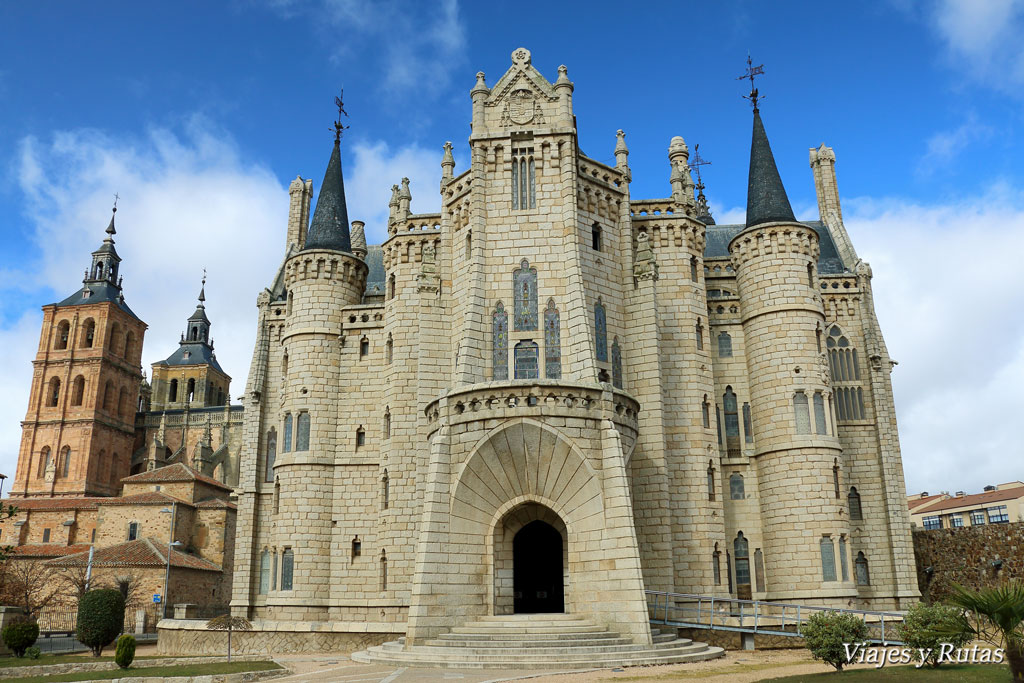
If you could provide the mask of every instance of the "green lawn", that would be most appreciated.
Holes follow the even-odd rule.
[[[18,658],[12,655],[0,656],[0,669],[7,668],[75,663],[114,661],[113,653],[109,656],[94,657],[87,653],[52,655],[42,654],[39,659],[32,659],[28,657]],[[173,657],[162,655],[135,656],[135,661],[147,659],[164,659]],[[108,648],[104,650],[113,652],[113,648]]]
[[[879,669],[852,669],[841,672],[796,675],[770,679],[774,683],[792,683],[833,681],[847,683],[872,683],[876,682],[893,683],[909,682],[932,683],[1006,683],[1012,680],[1008,665],[982,664],[978,665],[960,664],[944,664],[937,668],[926,668],[917,669],[912,666],[886,666]]]
[[[194,676],[276,670],[283,668],[273,661],[243,661],[243,662],[196,664],[175,666],[141,667],[134,665],[128,669],[117,669],[42,676],[33,676],[3,679],[4,683],[55,683],[76,681],[105,680],[123,678],[127,676],[152,677]]]

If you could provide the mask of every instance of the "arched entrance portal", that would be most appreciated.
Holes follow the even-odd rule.
[[[513,541],[513,563],[514,613],[564,613],[563,559],[563,538],[557,529],[542,520],[534,520],[521,528],[515,535]]]

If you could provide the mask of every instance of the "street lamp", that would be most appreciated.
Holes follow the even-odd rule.
[[[1,474],[0,475],[0,498],[2,498],[2,493],[3,483],[6,478],[7,478],[7,475]]]
[[[171,514],[170,530],[166,562],[165,579],[162,600],[163,598],[163,613],[165,618],[167,617],[168,595],[171,554],[173,548],[183,546],[181,542],[174,540],[174,531],[176,515],[176,501],[174,501],[171,508],[164,508],[159,511],[162,513],[167,513]]]

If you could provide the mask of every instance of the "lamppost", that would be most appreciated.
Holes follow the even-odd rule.
[[[2,491],[4,479],[5,481],[7,477],[8,476],[4,474],[0,474],[0,498],[2,498]]]
[[[163,598],[163,614],[165,619],[167,616],[169,577],[171,558],[171,553],[173,548],[184,545],[178,541],[174,540],[174,533],[176,514],[176,501],[174,501],[171,508],[164,508],[159,512],[171,514],[170,531],[166,562],[165,579],[162,600]]]

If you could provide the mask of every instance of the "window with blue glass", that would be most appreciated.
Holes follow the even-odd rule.
[[[545,376],[550,379],[561,379],[560,329],[560,316],[553,299],[549,299],[544,315],[545,327]]]
[[[837,581],[834,543],[830,537],[826,536],[820,540],[820,548],[822,571],[822,580],[826,582]]]
[[[598,361],[603,362],[608,362],[608,356],[606,320],[605,308],[600,297],[594,305],[594,314],[596,341],[596,356]]]
[[[535,379],[539,377],[539,348],[536,342],[529,340],[525,340],[516,344],[514,348],[514,353],[515,379]]]
[[[308,412],[300,412],[297,419],[296,442],[295,451],[305,451],[309,449],[310,423],[310,417]]]
[[[538,330],[538,315],[537,270],[530,267],[527,260],[523,259],[519,270],[514,272],[514,286],[515,290],[514,305],[514,330],[519,331]]]
[[[283,433],[283,442],[281,445],[281,452],[286,453],[291,451],[293,423],[292,415],[289,413],[285,415]]]
[[[619,345],[617,337],[613,338],[612,353],[612,382],[615,387],[622,388],[623,384],[621,351]]]
[[[742,532],[738,532],[737,536],[734,540],[734,546],[736,581],[737,585],[750,585],[749,555],[749,549],[748,542]]]
[[[492,316],[493,351],[492,368],[492,379],[497,380],[508,380],[508,318],[502,302],[498,302]]]

